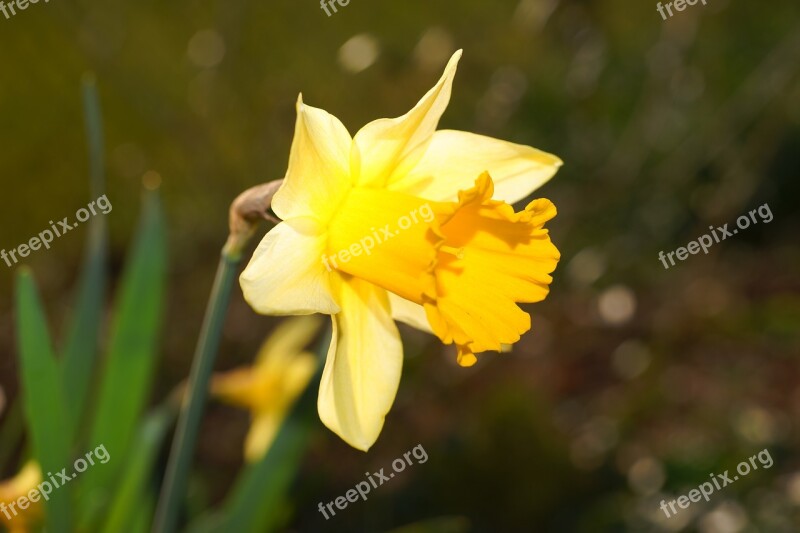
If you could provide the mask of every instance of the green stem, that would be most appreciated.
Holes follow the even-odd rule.
[[[221,334],[233,284],[241,257],[240,253],[226,246],[221,257],[212,291],[209,300],[203,325],[195,354],[187,393],[189,402],[184,404],[178,424],[169,459],[165,480],[157,507],[153,529],[153,533],[172,533],[176,528],[178,513],[187,485],[187,480],[204,405],[207,398],[209,383],[220,341]]]

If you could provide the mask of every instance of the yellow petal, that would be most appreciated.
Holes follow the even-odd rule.
[[[460,366],[465,367],[470,367],[477,363],[477,358],[470,348],[466,345],[460,344],[457,347],[457,362]]]
[[[288,167],[284,182],[273,198],[272,209],[283,220],[299,217],[314,217],[325,222],[334,212],[337,204],[347,192],[351,186],[349,162],[352,144],[350,134],[338,119],[325,111],[303,104],[301,94],[297,103],[297,117],[294,137],[291,149]]]
[[[251,426],[245,441],[245,458],[247,462],[256,462],[263,458],[276,437],[281,421],[272,413],[265,413],[254,417],[251,423]]]
[[[475,177],[489,171],[495,186],[494,198],[509,203],[517,202],[545,183],[556,173],[562,162],[557,156],[533,148],[463,131],[443,130],[435,133],[424,154],[407,173],[397,172],[390,180],[387,188],[435,201],[452,201],[456,199],[458,191],[471,188],[474,184]]]
[[[289,403],[293,403],[297,397],[301,394],[316,371],[318,359],[315,355],[309,352],[303,352],[293,357],[278,375],[278,379],[282,387],[282,397],[288,399]]]
[[[408,300],[390,292],[389,296],[392,312],[392,316],[395,320],[400,321],[427,333],[433,333],[427,318],[425,310],[423,306],[414,302]]]
[[[309,217],[284,221],[267,233],[257,248],[248,265],[240,276],[240,282],[246,301],[258,312],[264,314],[310,314],[314,313],[333,314],[340,309],[330,290],[330,274],[320,260],[326,246],[326,235],[319,222]]]
[[[27,496],[31,490],[36,488],[42,480],[42,475],[38,464],[34,461],[29,461],[15,477],[0,483],[0,503],[8,504],[23,496]],[[43,502],[33,502],[24,510],[17,507],[15,514],[7,509],[4,513],[0,513],[0,528],[5,528],[14,533],[22,533],[35,530],[35,528],[41,521],[43,513]]]
[[[31,489],[35,488],[41,481],[42,475],[38,464],[34,461],[29,461],[23,467],[16,476],[0,483],[0,502],[15,500],[22,496],[26,495]]]
[[[403,353],[400,338],[392,317],[386,291],[366,282],[342,274],[341,281],[338,285],[338,296],[342,305],[342,312],[333,316],[334,332],[321,382],[318,403],[319,416],[325,425],[353,447],[365,451],[369,449],[376,440],[382,428],[385,417],[392,405],[398,388],[401,374]]]
[[[261,459],[270,447],[286,417],[299,396],[303,393],[314,374],[317,367],[317,359],[312,353],[304,352],[287,359],[282,360],[282,367],[274,368],[271,374],[261,374],[260,384],[263,388],[262,395],[263,400],[254,414],[250,429],[245,444],[245,458],[251,462]]]
[[[451,93],[452,83],[461,54],[460,49],[452,56],[440,80],[418,103],[411,111],[401,117],[390,119],[380,119],[367,124],[355,135],[351,160],[354,183],[363,186],[383,186],[394,171],[396,166],[419,146],[428,142],[436,129],[440,118],[448,105]]]
[[[297,356],[309,343],[317,333],[323,321],[322,317],[312,315],[291,318],[282,322],[275,329],[262,345],[256,358],[256,365],[266,371],[272,371],[283,366]]]
[[[245,367],[214,375],[211,382],[210,390],[212,395],[216,398],[227,404],[247,409],[255,409],[259,402],[257,393],[258,387],[255,374],[251,368]]]
[[[316,357],[306,352],[300,352],[313,338],[322,322],[319,316],[302,316],[283,321],[263,344],[256,358],[255,367],[245,367],[214,375],[211,384],[212,395],[227,404],[255,411],[292,401],[305,387],[316,367]]]

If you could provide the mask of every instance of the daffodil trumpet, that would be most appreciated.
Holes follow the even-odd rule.
[[[368,450],[377,439],[399,387],[403,354],[395,319],[437,335],[443,343],[456,345],[458,362],[465,367],[477,362],[476,353],[503,350],[531,328],[530,316],[517,305],[544,300],[560,255],[543,226],[556,215],[556,207],[547,199],[535,199],[518,212],[511,207],[550,179],[562,163],[558,157],[530,147],[462,131],[436,129],[449,100],[460,51],[451,58],[440,81],[403,117],[372,121],[352,136],[337,118],[298,99],[296,127],[286,175],[271,204],[281,222],[265,235],[239,280],[246,300],[258,313],[277,315],[326,314],[332,316],[333,334],[320,385],[318,408],[323,423],[356,449]],[[390,229],[410,213],[429,208],[431,215],[398,231]],[[380,243],[367,241],[381,228],[390,228]]]

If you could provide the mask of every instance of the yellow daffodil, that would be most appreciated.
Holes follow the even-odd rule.
[[[285,178],[271,205],[282,221],[265,236],[240,279],[245,298],[256,311],[266,314],[330,314],[333,320],[333,335],[320,387],[318,407],[322,422],[352,446],[365,451],[376,441],[398,389],[402,364],[402,346],[394,318],[435,334],[445,343],[457,345],[459,363],[467,367],[476,361],[474,354],[515,343],[530,327],[530,318],[516,303],[535,302],[545,298],[559,255],[543,225],[557,213],[551,201],[539,198],[517,213],[509,204],[522,199],[552,177],[562,163],[558,157],[532,148],[466,132],[436,129],[450,97],[460,50],[451,58],[441,79],[410,112],[398,118],[375,120],[352,136],[337,118],[298,99],[296,128]]]
[[[316,358],[312,353],[301,351],[318,330],[321,320],[316,317],[300,317],[282,323],[260,348],[254,367],[237,369],[214,377],[211,386],[212,395],[227,403],[250,410],[252,414],[252,423],[245,445],[245,458],[252,463],[264,456],[277,434],[278,429],[296,400],[307,386],[316,369]]]
[[[40,522],[42,518],[42,502],[39,495],[36,499],[36,503],[28,499],[30,493],[43,481],[40,469],[36,462],[30,460],[15,477],[0,483],[0,523],[12,533],[25,533],[33,530]],[[24,509],[19,505],[21,497],[26,499],[23,503]]]

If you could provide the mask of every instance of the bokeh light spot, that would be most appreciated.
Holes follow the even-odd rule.
[[[338,59],[340,66],[346,71],[355,74],[367,69],[376,61],[380,54],[380,46],[377,40],[372,36],[368,34],[358,34],[344,43],[339,50]]]
[[[189,42],[188,47],[187,54],[191,62],[198,67],[207,68],[214,67],[221,63],[225,55],[226,49],[224,41],[221,35],[216,31],[212,29],[208,29],[199,31],[193,35]]]

